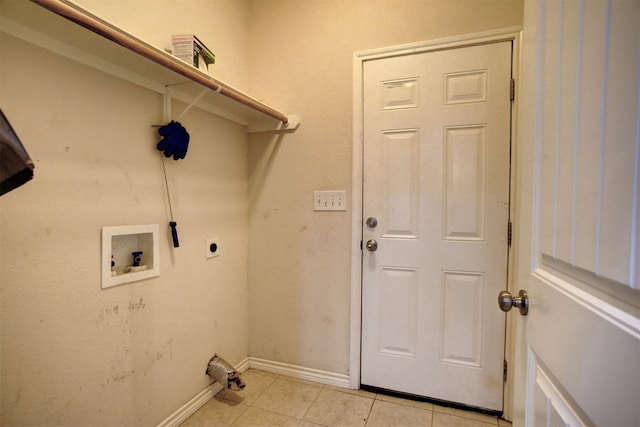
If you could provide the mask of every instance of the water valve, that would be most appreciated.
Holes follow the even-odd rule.
[[[133,261],[132,266],[137,267],[141,265],[142,257],[141,259],[141,255],[144,253],[141,251],[135,251],[137,252],[132,252]]]

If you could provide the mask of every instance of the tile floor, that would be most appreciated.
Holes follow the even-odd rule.
[[[325,426],[366,427],[385,426],[467,427],[510,426],[508,422],[486,415],[443,407],[424,402],[419,402],[362,391],[338,388],[255,370],[250,370],[241,375],[247,387],[241,392],[222,391],[182,424],[183,427],[212,426],[254,426],[258,427],[277,426],[291,426],[308,427]]]

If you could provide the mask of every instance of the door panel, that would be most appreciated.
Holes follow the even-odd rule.
[[[383,131],[382,136],[380,166],[378,170],[382,172],[382,200],[385,210],[383,214],[381,225],[385,227],[383,238],[393,238],[416,239],[419,228],[417,210],[419,199],[417,189],[419,185],[419,167],[420,135],[418,130],[414,129],[405,130]]]
[[[461,301],[481,301],[484,293],[484,274],[471,272],[451,271],[443,271],[443,288],[441,347],[441,360],[446,363],[482,368],[482,307],[477,303],[464,310],[460,310]]]
[[[443,214],[444,224],[444,239],[451,241],[469,240],[480,241],[485,241],[486,183],[486,144],[487,126],[483,124],[471,126],[445,127],[444,132],[444,210]]]
[[[417,329],[417,302],[419,278],[417,269],[390,267],[382,267],[380,290],[380,297],[378,303],[380,310],[378,315],[380,319],[379,352],[387,354],[408,357],[416,357]]]
[[[543,374],[549,384],[541,400],[528,402],[531,408],[542,405],[550,408],[549,403],[560,399],[564,404],[554,403],[556,409],[566,406],[560,414],[573,414],[580,423],[572,424],[567,420],[568,425],[587,426],[591,425],[621,427],[639,425],[640,411],[637,404],[640,390],[640,369],[638,362],[640,355],[638,320],[582,291],[567,280],[561,279],[562,273],[542,266],[534,273],[528,289],[532,302],[528,317],[529,361],[528,372],[536,378],[530,388],[538,387]],[[528,426],[544,426],[545,417],[534,416],[527,421]],[[556,396],[547,392],[551,389],[555,390]]]
[[[640,284],[638,280],[639,263],[640,139],[640,1],[575,2],[571,1],[537,2],[525,1],[521,130],[518,166],[520,204],[517,208],[520,225],[516,236],[518,265],[516,287],[528,290],[530,300],[529,315],[519,319],[516,375],[515,384],[526,384],[516,392],[514,424],[532,426],[567,425],[640,426]]]
[[[364,241],[376,240],[378,250],[363,252],[362,384],[499,411],[502,407],[504,339],[504,315],[496,308],[495,297],[506,285],[508,247],[510,108],[511,42],[491,44],[367,61],[364,65],[364,162],[363,215],[379,220],[376,227],[363,226]]]

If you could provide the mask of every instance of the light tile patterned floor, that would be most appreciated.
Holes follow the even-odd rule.
[[[310,427],[322,426],[367,427],[423,426],[430,427],[468,427],[511,426],[508,422],[486,415],[443,407],[424,402],[419,402],[362,391],[344,389],[300,380],[256,370],[250,370],[241,375],[247,386],[243,392],[222,391],[181,425],[185,427],[211,426],[256,427],[281,426]]]

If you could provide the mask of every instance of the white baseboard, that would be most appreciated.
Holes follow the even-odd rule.
[[[247,357],[234,367],[239,371],[244,372],[249,369],[254,369],[284,375],[291,377],[344,388],[349,388],[349,375],[338,374],[325,371],[251,357]],[[158,427],[177,427],[186,420],[216,395],[223,390],[223,386],[217,382],[215,382],[199,393],[158,425]],[[251,383],[246,386],[250,387]]]
[[[350,388],[349,376],[344,374],[340,374],[314,369],[272,361],[257,358],[253,357],[249,357],[249,368],[284,375],[291,377],[339,387],[346,388]]]
[[[192,399],[159,424],[158,427],[173,427],[178,426],[188,419],[192,415],[210,400],[218,393],[223,390],[223,386],[217,382],[215,382],[199,393]]]
[[[157,427],[174,427],[178,426],[185,421],[192,415],[220,392],[223,390],[223,386],[217,382],[214,382],[205,389],[159,424]],[[249,358],[246,358],[234,367],[241,372],[245,372],[250,367]]]
[[[236,370],[242,373],[246,371],[250,368],[250,357],[247,357],[237,365],[235,366]]]

